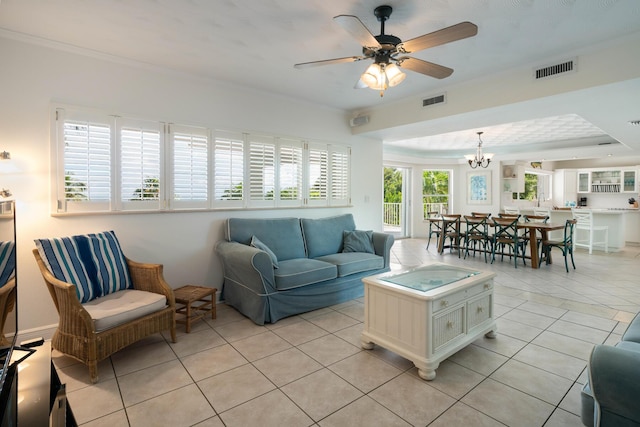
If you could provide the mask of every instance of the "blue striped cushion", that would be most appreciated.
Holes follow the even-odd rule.
[[[15,252],[15,242],[11,241],[0,242],[0,287],[6,284],[15,274],[16,257]]]
[[[106,295],[121,290],[133,288],[128,269],[127,263],[116,236],[113,231],[108,231],[88,235],[92,257],[97,269],[97,281],[102,291],[102,295]]]
[[[40,255],[46,266],[53,276],[59,280],[76,285],[77,295],[81,303],[87,302],[102,295],[102,290],[97,284],[95,279],[96,275],[96,267],[93,261],[90,253],[88,236],[79,235],[77,236],[46,239],[36,239],[35,243],[38,249]]]

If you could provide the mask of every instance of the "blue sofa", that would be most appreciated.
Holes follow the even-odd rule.
[[[376,232],[357,230],[351,213],[319,219],[295,218],[258,219],[230,218],[225,223],[225,240],[217,243],[216,250],[220,257],[224,268],[224,282],[221,293],[221,299],[238,310],[257,324],[272,323],[289,316],[340,303],[363,295],[362,277],[388,271],[390,263],[390,250],[394,240],[392,235]]]
[[[596,345],[591,353],[588,366],[589,374],[589,381],[584,385],[581,395],[581,418],[584,426],[613,426],[617,427],[640,426],[640,406],[638,402],[640,395],[640,313],[635,316],[623,335],[621,341],[614,346],[604,345]]]

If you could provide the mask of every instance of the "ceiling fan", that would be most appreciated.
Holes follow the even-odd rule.
[[[358,17],[351,15],[340,15],[333,17],[334,21],[354,37],[362,46],[362,55],[324,60],[295,64],[294,68],[301,69],[324,65],[349,62],[355,62],[371,58],[374,62],[361,76],[355,87],[360,88],[368,87],[380,91],[381,97],[385,90],[402,82],[406,76],[400,69],[400,67],[432,77],[440,79],[448,77],[453,73],[453,69],[423,60],[403,55],[477,35],[477,26],[470,22],[463,22],[403,42],[399,37],[385,33],[385,23],[389,18],[392,12],[392,7],[387,5],[375,7],[374,13],[381,25],[380,35],[374,36]]]

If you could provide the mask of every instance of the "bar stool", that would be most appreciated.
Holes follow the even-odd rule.
[[[589,254],[592,254],[593,247],[596,245],[604,245],[605,253],[608,253],[608,226],[596,226],[593,222],[593,212],[589,210],[581,210],[572,208],[572,212],[573,218],[577,220],[577,222],[574,228],[574,234],[573,243],[574,247],[584,247],[589,249]],[[595,232],[603,232],[604,240],[600,241],[594,241],[594,236]],[[579,231],[581,230],[587,232],[588,234],[587,238],[583,238],[582,240],[578,239]]]

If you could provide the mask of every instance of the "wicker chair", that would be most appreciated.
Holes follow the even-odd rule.
[[[166,295],[167,306],[163,309],[120,325],[101,331],[96,332],[93,320],[78,299],[74,285],[56,279],[46,267],[37,249],[33,249],[33,254],[59,314],[59,324],[52,338],[53,348],[80,361],[88,366],[92,384],[98,382],[98,362],[131,344],[147,336],[166,330],[170,331],[172,341],[176,343],[175,301],[173,291],[163,278],[162,265],[139,263],[126,259],[134,289]]]
[[[5,346],[11,344],[4,334],[4,327],[9,313],[14,309],[16,296],[15,283],[15,279],[13,278],[0,288],[0,346]]]

